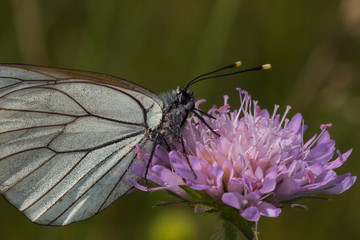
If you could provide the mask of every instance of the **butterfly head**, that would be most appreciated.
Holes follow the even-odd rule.
[[[177,93],[177,100],[179,104],[183,106],[186,110],[190,110],[194,109],[195,105],[195,100],[193,92],[192,92],[187,88],[182,88],[178,87],[176,91]]]
[[[193,92],[192,92],[187,88],[179,87],[175,90],[163,93],[161,96],[165,106],[164,111],[168,111],[175,108],[181,111],[190,111],[194,109],[195,105],[195,98]]]

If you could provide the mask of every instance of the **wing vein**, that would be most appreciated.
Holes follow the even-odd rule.
[[[133,162],[136,156],[136,154],[133,159],[132,159],[130,164],[128,166],[127,170],[125,171],[124,172],[117,182],[114,186],[111,191],[105,199],[101,205],[98,210],[98,214],[99,212],[102,208],[103,206],[109,198],[113,192],[116,188],[119,183],[127,172],[132,165]],[[143,141],[144,138],[140,141],[139,142]],[[142,145],[145,145],[145,141],[144,143]],[[140,146],[142,147],[144,146]]]
[[[4,134],[11,133],[24,130],[36,129],[40,128],[53,127],[65,126],[66,125],[73,122],[75,120],[71,120],[70,122],[62,124],[57,124],[47,125],[35,126],[31,127],[21,128],[16,129],[3,132],[0,133],[0,135]]]
[[[0,87],[0,90],[3,89],[12,87],[17,85],[21,85],[22,83],[23,82],[18,82],[13,84],[12,84],[2,87]]]
[[[9,155],[5,156],[1,158],[0,157],[0,161],[1,161],[9,157],[11,157],[18,154],[23,153],[27,151],[38,150],[45,148],[55,153],[56,153],[56,152],[49,148],[45,146],[43,147],[39,147],[31,148],[16,152]]]
[[[75,115],[62,113],[54,112],[43,111],[33,110],[18,109],[4,108],[0,108],[0,110],[8,111],[25,112],[41,113],[57,115],[62,116],[66,116],[78,118],[85,117],[95,117],[106,120],[115,122],[117,123],[130,125],[139,126],[146,128],[145,124],[137,123],[130,122],[124,121],[108,118],[94,114],[89,113],[88,115],[81,115],[77,116]]]
[[[99,149],[113,144],[124,140],[128,138],[133,137],[145,132],[142,130],[122,137],[102,144],[95,147],[83,149],[81,149],[81,151],[91,151]],[[54,150],[50,148],[48,148],[56,153],[65,153],[78,152],[79,150],[75,150],[59,151]]]
[[[75,165],[61,178],[56,182],[55,182],[53,186],[52,186],[44,193],[40,196],[32,203],[27,207],[21,211],[25,211],[35,204],[37,202],[40,200],[55,187],[63,180],[73,171],[75,167],[79,165],[82,161],[90,152],[88,152],[82,157],[81,157]],[[74,184],[75,185],[77,182]]]
[[[25,112],[42,113],[48,114],[52,114],[62,116],[76,117],[74,118],[81,117],[85,117],[90,115],[81,115],[77,116],[75,115],[62,113],[54,112],[43,111],[33,110],[18,109],[4,108],[0,108],[0,110],[8,111]]]
[[[50,87],[48,86],[36,86],[34,87],[29,87],[32,88],[40,88],[52,90],[56,91],[66,96],[71,100],[83,110],[90,115],[91,113],[75,99],[72,96],[65,92],[59,89]]]
[[[130,94],[123,91],[115,87],[110,86],[102,84],[96,83],[97,82],[92,82],[93,85],[96,85],[106,87],[113,90],[117,91],[129,97],[138,104],[138,105],[142,111],[143,115],[143,116],[145,127],[149,127],[147,125],[147,117],[146,113],[147,111],[144,106],[140,101]],[[68,82],[64,83],[57,83],[60,84],[68,84]],[[73,81],[70,83],[77,83],[77,81]],[[80,82],[78,83],[82,83],[84,82]],[[84,110],[87,112],[89,111]],[[83,79],[86,80],[88,79]],[[88,113],[91,114],[93,113]]]
[[[126,171],[124,171],[124,172],[114,186],[110,192],[104,200],[102,204],[100,206],[97,212],[98,214],[99,212],[102,208],[113,192],[116,188],[118,184],[123,178],[125,174],[126,174],[129,169],[129,168],[132,164],[136,156],[137,155],[135,155],[128,167]],[[126,155],[127,156],[129,153],[126,154]]]
[[[4,193],[8,191],[20,182],[31,175],[33,173],[38,170],[48,162],[55,156],[57,155],[55,154],[53,154],[50,158],[45,161],[37,167],[35,168],[27,174],[25,175],[21,178],[8,188],[4,191],[3,191]],[[30,151],[32,150],[28,150],[26,151]]]
[[[108,171],[107,171],[100,177],[82,194],[73,202],[57,217],[52,221],[47,225],[49,225],[54,222],[60,217],[69,209],[84,195],[97,183],[112,170],[113,167],[117,164],[125,157],[136,148],[134,146],[115,163],[114,163],[112,167],[110,167]],[[120,151],[122,148],[117,151],[113,153],[109,156],[104,159],[100,162],[93,168],[82,177],[77,183],[92,171],[100,164],[106,162],[104,161]],[[48,208],[49,210],[57,201],[55,203]],[[77,184],[74,184],[71,189],[75,186]],[[139,141],[141,141],[145,138],[143,138]],[[64,196],[65,194],[61,195]],[[69,192],[70,190],[70,189],[68,190]],[[59,200],[61,198],[60,196]]]
[[[30,72],[31,72],[43,75],[43,76],[52,78],[56,80],[57,78],[52,76],[48,74],[46,74],[40,71],[37,71],[31,68],[26,67],[26,65],[22,66],[20,67],[22,68],[18,67],[13,67],[19,69],[24,69]]]

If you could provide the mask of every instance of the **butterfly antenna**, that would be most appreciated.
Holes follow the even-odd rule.
[[[239,67],[243,64],[242,63],[241,61],[236,61],[236,62],[230,65],[223,67],[220,68],[210,72],[200,75],[193,79],[187,84],[185,88],[187,89],[190,86],[198,79],[208,75],[210,75],[223,70],[231,68]]]
[[[240,65],[236,65],[237,62],[233,64],[219,69],[209,73],[201,75],[197,77],[191,81],[186,85],[186,89],[187,88],[196,83],[204,80],[221,77],[229,76],[241,73],[253,71],[266,70],[271,69],[271,65],[269,64],[264,64],[257,67],[247,69],[239,71],[231,72],[232,73],[223,74],[212,76],[206,76],[212,74],[225,69],[232,68],[240,66],[241,64],[241,62],[240,61]]]

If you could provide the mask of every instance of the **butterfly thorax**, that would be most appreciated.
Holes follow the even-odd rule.
[[[164,141],[171,149],[176,145],[181,134],[182,127],[183,127],[190,112],[194,109],[195,105],[195,99],[193,94],[189,89],[183,88],[178,87],[177,89],[165,93],[161,95],[161,97],[164,103],[163,116],[160,126],[159,131],[160,136],[160,140]]]

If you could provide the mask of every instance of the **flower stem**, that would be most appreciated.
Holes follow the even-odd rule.
[[[258,234],[257,236],[256,226],[254,222],[249,222],[244,219],[239,215],[238,211],[233,211],[233,209],[228,209],[230,210],[224,210],[220,212],[220,216],[224,221],[223,225],[224,227],[225,236],[225,240],[234,240],[238,239],[241,234],[244,237],[241,239],[252,240],[258,240]]]
[[[230,223],[228,221],[224,221],[223,225],[224,229],[224,240],[237,240],[239,235],[239,231]]]

